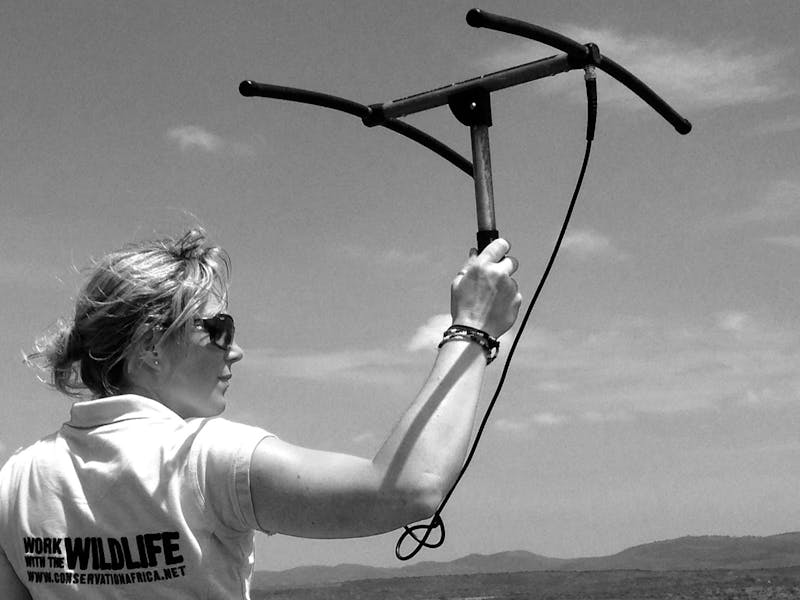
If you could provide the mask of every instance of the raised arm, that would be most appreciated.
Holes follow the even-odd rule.
[[[251,490],[258,523],[263,530],[297,536],[325,538],[365,536],[392,530],[431,515],[455,479],[465,457],[473,427],[476,408],[486,363],[486,356],[482,347],[473,341],[449,341],[440,348],[431,372],[419,393],[372,460],[349,455],[311,450],[268,437],[260,443],[253,455],[251,469]],[[511,277],[517,266],[515,260],[505,256],[510,246],[504,239],[493,241],[479,256],[474,251],[451,285],[451,312],[454,324],[470,326],[497,338],[510,328],[516,318],[521,302],[516,283]]]

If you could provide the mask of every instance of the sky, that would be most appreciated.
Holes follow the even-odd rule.
[[[449,285],[475,241],[474,195],[471,179],[428,150],[383,128],[368,129],[350,115],[288,102],[239,96],[238,83],[245,79],[322,91],[370,105],[559,53],[532,41],[466,25],[464,16],[473,3],[454,1],[236,2],[6,0],[0,6],[0,241],[0,277],[4,330],[0,377],[4,382],[0,461],[68,420],[69,400],[51,391],[21,359],[37,337],[66,317],[90,260],[131,241],[177,234],[198,223],[233,256],[231,306],[245,358],[235,368],[225,417],[263,427],[291,443],[372,456],[428,374],[449,310]],[[800,78],[798,74],[800,10],[796,1],[495,1],[476,6],[591,42],[650,85],[694,125],[683,137],[638,99],[600,72],[597,133],[584,186],[561,253],[526,330],[472,466],[443,513],[448,537],[442,549],[421,551],[416,562],[519,549],[562,558],[615,553],[631,545],[688,535],[768,535],[800,529],[800,306]],[[521,264],[516,277],[528,302],[560,228],[583,155],[586,111],[580,70],[492,94],[493,125],[490,131],[497,224]],[[395,567],[395,532],[369,539],[327,541],[257,535],[257,569],[347,562]],[[468,131],[443,106],[406,120],[469,156]],[[492,393],[510,344],[504,337],[500,357],[487,372],[482,408]]]

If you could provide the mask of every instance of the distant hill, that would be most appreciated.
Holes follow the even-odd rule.
[[[779,568],[800,565],[800,531],[764,537],[691,536],[639,545],[610,556],[569,560],[569,570],[600,570],[623,569],[662,570],[733,569]]]
[[[394,568],[383,568],[352,564],[300,567],[284,571],[257,571],[253,585],[254,589],[268,589],[282,587],[303,587],[363,579],[370,579],[532,571],[580,571],[635,570],[665,571],[684,570],[777,568],[800,565],[800,531],[764,537],[691,536],[639,545],[610,556],[568,559],[552,558],[524,551],[510,551],[486,555],[471,554],[449,562],[428,561]]]

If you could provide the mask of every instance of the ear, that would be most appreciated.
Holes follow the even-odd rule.
[[[162,361],[160,360],[157,352],[153,350],[142,349],[138,352],[134,353],[125,363],[125,375],[128,382],[135,386],[143,386],[145,382],[150,381],[159,374],[162,368]]]
[[[161,363],[158,352],[155,348],[152,348],[141,351],[139,358],[139,363],[155,371],[161,371]]]
[[[161,370],[163,361],[161,356],[159,355],[161,336],[156,334],[155,331],[151,331],[140,343],[139,347],[134,355],[138,358],[136,361],[139,365],[157,372]]]
[[[129,355],[130,357],[126,365],[126,373],[130,381],[138,380],[143,375],[146,377],[160,371],[163,363],[159,354],[159,348],[153,335],[149,334],[144,340],[140,340],[132,350]]]

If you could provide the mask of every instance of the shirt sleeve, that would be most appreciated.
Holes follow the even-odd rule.
[[[258,529],[250,487],[250,474],[251,458],[256,447],[263,439],[275,436],[261,428],[237,423],[221,418],[205,419],[195,440],[197,455],[197,484],[207,506],[222,524],[238,532]]]

